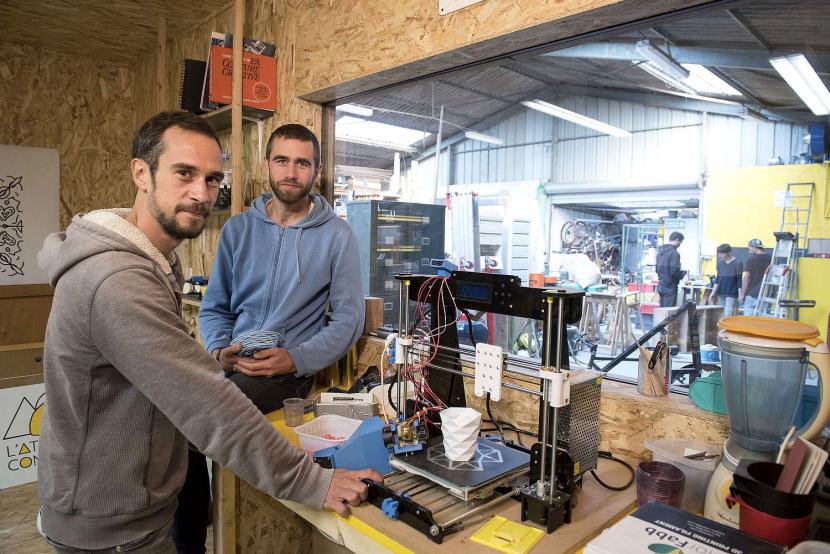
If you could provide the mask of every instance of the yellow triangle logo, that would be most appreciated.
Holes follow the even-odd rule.
[[[20,455],[31,453],[30,449],[28,448],[26,444],[23,444],[20,449],[19,454]]]

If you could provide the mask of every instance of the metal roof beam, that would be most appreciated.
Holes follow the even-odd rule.
[[[771,51],[767,52],[747,49],[673,46],[671,52],[672,58],[679,63],[692,63],[715,67],[774,71],[768,61],[770,57],[800,53],[796,52]],[[553,58],[588,58],[598,60],[636,61],[648,61],[636,50],[634,41],[616,41],[592,43],[546,53],[541,56]],[[811,53],[806,55],[818,73],[830,73],[830,54]]]
[[[494,101],[507,104],[513,104],[513,101],[507,100],[505,98],[492,95],[485,92],[481,91],[445,80],[439,80],[438,83],[453,88],[476,95]]]
[[[766,39],[744,15],[738,9],[728,9],[726,11],[738,25],[748,33],[764,48],[769,51],[773,50],[773,46]]]

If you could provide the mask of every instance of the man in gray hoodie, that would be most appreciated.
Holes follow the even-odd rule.
[[[353,472],[322,469],[283,439],[239,389],[223,376],[216,361],[189,335],[180,315],[182,272],[173,250],[183,239],[198,237],[215,202],[222,173],[219,139],[205,120],[184,112],[162,112],[145,123],[135,136],[130,170],[138,190],[133,209],[100,210],[75,217],[65,232],[49,235],[38,258],[56,291],[46,333],[44,367],[47,404],[41,436],[38,474],[43,531],[57,552],[99,551],[176,552],[169,532],[178,494],[186,475],[188,442],[266,493],[347,514],[348,504],[357,505],[367,494],[361,478],[381,479],[373,470]]]

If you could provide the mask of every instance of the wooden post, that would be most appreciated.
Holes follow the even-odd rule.
[[[234,27],[233,52],[232,103],[232,119],[231,156],[233,176],[233,183],[231,191],[231,215],[240,214],[242,209],[243,189],[246,183],[242,165],[243,156],[242,119],[242,75],[245,4],[245,0],[234,0]]]
[[[159,16],[157,27],[157,51],[156,76],[157,112],[163,111],[165,108],[164,93],[166,89],[166,18],[163,16]]]
[[[334,201],[334,169],[335,147],[335,127],[336,111],[334,106],[325,104],[322,108],[322,131],[320,139],[321,143],[321,160],[322,166],[320,180],[320,193],[333,207]]]

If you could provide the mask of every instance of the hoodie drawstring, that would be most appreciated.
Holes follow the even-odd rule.
[[[299,227],[298,232],[296,238],[295,245],[296,263],[297,269],[298,283],[302,283],[302,276],[300,258],[300,246],[301,238],[303,231],[303,227]]]

